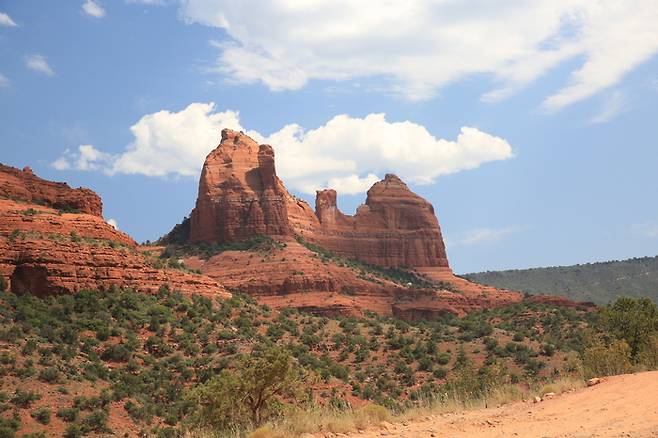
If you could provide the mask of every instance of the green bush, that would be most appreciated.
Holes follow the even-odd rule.
[[[34,401],[38,400],[42,397],[35,392],[29,391],[30,390],[25,390],[18,388],[20,389],[16,389],[14,396],[10,401],[16,406],[22,408],[29,408]]]
[[[442,352],[444,353],[441,353],[437,356],[436,361],[441,365],[446,365],[450,362],[451,358],[451,354],[446,352]]]
[[[49,408],[45,407],[41,407],[31,412],[31,416],[38,422],[41,424],[46,425],[50,423],[51,415],[51,411]]]
[[[19,416],[15,414],[12,418],[4,418],[0,417],[0,437],[5,438],[11,438],[15,437],[16,431],[20,428],[21,424]]]
[[[625,340],[614,340],[608,346],[601,341],[597,341],[584,350],[582,360],[584,373],[586,378],[612,375],[627,373],[631,370],[631,349]]]
[[[71,408],[62,408],[57,411],[56,416],[66,422],[73,422],[77,420],[80,410],[77,408],[73,407]]]
[[[222,429],[250,424],[258,426],[281,408],[280,397],[294,397],[300,388],[301,371],[296,362],[286,350],[273,347],[268,349],[258,356],[254,355],[241,359],[234,370],[225,369],[216,377],[190,391],[186,399],[194,407],[189,421],[195,426]]]
[[[633,299],[631,298],[619,298],[602,312],[601,321],[604,328],[610,333],[619,339],[624,339],[630,348],[630,357],[632,361],[636,362],[640,353],[649,343],[651,338],[658,333],[658,309],[655,303],[648,298]]]
[[[43,381],[51,384],[61,382],[62,375],[58,369],[54,367],[48,367],[41,370],[39,374],[38,378]]]

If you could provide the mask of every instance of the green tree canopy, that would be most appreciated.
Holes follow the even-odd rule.
[[[612,335],[627,342],[630,348],[630,355],[632,360],[636,361],[641,351],[648,346],[653,336],[658,333],[658,309],[653,301],[648,298],[633,299],[624,297],[618,299],[607,307],[602,313],[602,323],[604,327]]]
[[[198,426],[225,429],[239,425],[245,425],[250,423],[255,426],[262,424],[267,418],[275,413],[282,399],[295,397],[301,389],[302,370],[290,353],[278,347],[271,347],[262,352],[253,353],[239,361],[233,369],[225,369],[219,374],[190,392],[188,399],[193,405],[193,411],[190,417],[191,424]]]

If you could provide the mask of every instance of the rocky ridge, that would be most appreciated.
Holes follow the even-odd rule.
[[[0,275],[11,290],[17,293],[30,292],[39,295],[70,293],[88,289],[107,289],[114,286],[131,288],[146,292],[153,292],[164,285],[186,292],[228,296],[228,292],[214,280],[207,277],[170,269],[158,269],[151,266],[132,238],[106,223],[102,216],[102,203],[99,196],[87,189],[72,189],[66,184],[47,181],[35,176],[29,168],[22,171],[0,164]]]
[[[240,251],[224,251],[208,259],[192,256],[186,258],[185,263],[232,289],[247,293],[274,307],[292,306],[322,314],[357,314],[367,309],[382,314],[395,314],[408,319],[431,318],[444,313],[461,315],[475,310],[523,301],[523,294],[475,284],[455,276],[450,269],[438,220],[430,203],[410,190],[399,177],[389,174],[370,188],[365,202],[354,215],[346,215],[337,208],[337,191],[330,189],[318,191],[314,211],[306,202],[291,195],[276,174],[273,148],[269,145],[260,145],[242,132],[223,130],[219,146],[208,155],[202,170],[197,201],[182,240],[194,244],[223,244],[267,234],[284,244],[264,255]],[[424,280],[418,284],[387,275],[387,270],[401,269],[407,274]]]

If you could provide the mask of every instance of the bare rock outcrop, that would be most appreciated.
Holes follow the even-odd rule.
[[[72,189],[65,183],[48,181],[36,176],[28,166],[21,170],[0,164],[0,197],[48,206],[59,210],[85,213],[96,216],[102,216],[102,202],[99,196],[91,190],[82,188]]]
[[[331,189],[319,191],[316,198],[316,214],[321,225],[318,231],[307,236],[308,240],[315,241],[336,253],[372,264],[382,266],[405,267],[434,267],[449,268],[448,262],[439,224],[432,205],[424,199],[412,192],[402,180],[395,175],[387,174],[383,180],[376,183],[369,189],[365,203],[359,207],[354,216],[348,216],[340,212],[336,204],[336,192]]]
[[[209,154],[202,169],[196,205],[190,217],[190,240],[194,242],[201,241],[222,243],[232,241],[243,240],[260,235],[292,235],[292,230],[288,219],[287,206],[290,195],[276,175],[274,165],[274,153],[271,146],[258,144],[247,136],[235,131],[223,130],[221,145]]]
[[[365,202],[354,215],[346,215],[337,208],[337,192],[330,189],[317,192],[315,211],[305,202],[291,195],[276,174],[272,146],[259,144],[241,132],[223,130],[220,145],[207,156],[201,176],[197,203],[190,217],[188,241],[221,243],[248,239],[261,235],[273,236],[284,246],[266,255],[242,251],[226,251],[207,260],[191,257],[185,262],[230,288],[255,296],[262,302],[274,307],[291,306],[323,314],[358,314],[365,309],[384,314],[396,314],[407,319],[432,318],[446,312],[460,315],[485,307],[493,307],[521,301],[523,294],[477,285],[454,276],[449,266],[438,220],[430,203],[410,190],[400,178],[390,174],[370,188]],[[418,287],[368,271],[367,265],[394,268],[405,267],[428,279],[435,287]],[[310,250],[307,244],[314,244],[348,260],[355,259],[367,264],[360,267],[334,260]]]
[[[201,175],[197,202],[190,218],[190,241],[223,242],[248,239],[258,235],[283,236],[299,235],[338,254],[381,266],[428,267],[449,268],[447,257],[438,221],[431,204],[411,191],[397,176],[389,174],[369,190],[365,204],[360,207],[354,216],[344,215],[336,206],[336,191],[330,189],[317,192],[315,213],[305,202],[291,196],[276,174],[273,148],[268,145],[259,145],[245,134],[223,129],[221,144],[207,156]]]
[[[230,296],[225,288],[209,277],[171,269],[158,269],[149,265],[147,257],[141,252],[133,239],[106,223],[101,216],[101,200],[95,193],[87,189],[71,189],[65,184],[46,181],[33,175],[31,171],[24,171],[0,165],[0,182],[2,189],[0,196],[0,274],[13,292],[41,295],[72,293],[82,290],[108,289],[113,286],[130,288],[145,292],[156,292],[163,284],[183,292],[210,295]]]

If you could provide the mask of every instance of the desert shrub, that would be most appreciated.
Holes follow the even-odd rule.
[[[583,355],[583,370],[586,378],[627,373],[631,370],[631,349],[625,340],[614,340],[608,346],[603,341],[598,340],[584,350]]]
[[[42,407],[35,410],[30,414],[35,420],[41,424],[46,425],[50,423],[51,415],[51,410],[46,407]]]
[[[194,405],[189,421],[196,426],[222,429],[248,424],[259,425],[265,420],[275,414],[282,407],[278,397],[294,396],[299,391],[301,371],[296,362],[287,351],[276,347],[271,347],[259,355],[254,355],[241,359],[234,370],[225,369],[217,376],[190,391],[186,399]]]
[[[24,434],[21,435],[21,438],[46,438],[46,436],[45,432],[41,431],[37,432],[36,432]]]
[[[444,379],[447,375],[448,373],[446,369],[442,367],[438,367],[434,369],[433,374],[437,379]]]
[[[11,418],[4,418],[0,417],[0,437],[5,438],[11,438],[15,437],[16,431],[20,428],[21,424],[20,417],[16,414]]]
[[[0,275],[0,292],[4,292],[8,290],[8,283],[6,279],[3,275]]]
[[[41,397],[40,395],[34,392],[28,390],[24,390],[19,388],[20,389],[16,389],[14,396],[10,401],[16,406],[22,408],[29,408],[33,402],[40,399]]]
[[[79,408],[71,407],[73,408],[62,408],[57,411],[56,416],[66,422],[73,422],[77,420],[80,411]]]
[[[129,348],[124,344],[116,344],[107,347],[101,354],[101,359],[106,361],[125,362],[129,360],[132,354]]]
[[[82,429],[84,433],[97,432],[104,432],[108,431],[107,423],[108,419],[108,413],[104,410],[100,409],[96,409],[89,414],[81,420]]]
[[[57,368],[53,367],[48,367],[43,369],[39,372],[39,376],[38,376],[40,380],[49,383],[56,383],[60,382],[62,378],[62,374]]]
[[[650,341],[653,335],[658,333],[658,309],[651,299],[647,298],[634,299],[630,298],[619,298],[602,312],[601,319],[601,323],[605,330],[619,339],[623,339],[630,348],[630,357],[632,361],[637,362],[638,356],[642,350]]]
[[[640,363],[645,366],[649,369],[658,369],[658,335],[653,335],[647,342],[644,347],[640,353],[639,358]]]
[[[3,352],[1,353],[0,354],[0,365],[14,365],[16,362],[16,356],[7,352]]]
[[[441,353],[437,356],[436,361],[441,365],[446,365],[450,362],[451,356],[451,354],[446,352],[442,352],[444,353]]]
[[[506,382],[507,370],[500,364],[495,364],[491,366],[487,366],[477,369],[473,363],[469,362],[458,368],[445,384],[446,392],[452,394],[456,399],[464,401],[472,400],[487,396],[493,389],[500,386]]]

